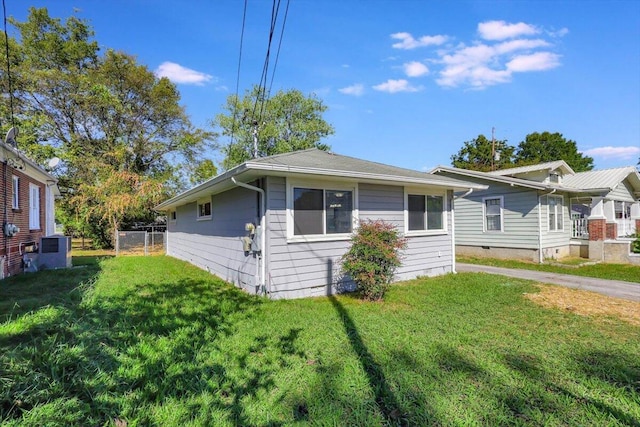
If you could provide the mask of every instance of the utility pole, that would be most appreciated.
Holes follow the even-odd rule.
[[[495,166],[494,161],[496,156],[495,155],[495,127],[492,127],[492,143],[491,162],[491,171],[493,171],[495,170]]]
[[[253,137],[253,158],[257,158],[258,156],[258,121],[254,119],[253,124],[253,133],[252,131]]]

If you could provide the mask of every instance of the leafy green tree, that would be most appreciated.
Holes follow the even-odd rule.
[[[525,139],[518,144],[515,159],[517,166],[535,164],[559,160],[564,160],[574,171],[578,172],[591,170],[594,166],[592,157],[586,156],[579,152],[575,141],[569,140],[563,137],[562,133],[551,133],[546,131],[541,133],[535,132],[527,135]]]
[[[480,134],[477,138],[464,142],[464,145],[459,152],[451,156],[452,165],[458,168],[485,172],[509,167],[513,165],[513,155],[515,148],[507,144],[507,140],[498,140],[492,141],[486,138],[484,135]]]
[[[194,186],[199,184],[217,175],[218,171],[213,161],[209,159],[205,159],[194,166],[190,172],[189,181]]]
[[[163,188],[165,196],[175,188],[175,173],[180,162],[187,165],[198,163],[205,148],[212,146],[215,134],[194,127],[180,104],[180,95],[175,85],[165,78],[158,78],[146,66],[139,64],[133,56],[111,50],[101,54],[92,30],[85,21],[72,16],[63,23],[58,19],[50,17],[46,9],[31,8],[26,22],[11,21],[21,34],[19,40],[10,39],[12,77],[15,96],[15,120],[27,125],[27,137],[18,139],[19,146],[40,161],[53,154],[64,160],[56,172],[69,199],[59,205],[71,211],[61,217],[84,219],[101,239],[113,237],[112,228],[120,225],[129,216],[149,217],[153,214],[150,201],[159,194],[156,190],[166,183],[172,184]],[[112,204],[123,200],[132,207],[126,213]],[[102,191],[112,195],[113,202],[102,197],[94,197]],[[6,100],[2,100],[2,114],[7,114]],[[3,86],[7,87],[7,77],[3,67]],[[90,201],[92,205],[87,209],[81,205]],[[4,37],[1,42],[4,51]]]
[[[222,129],[222,135],[233,138],[230,144],[223,149],[225,156],[222,167],[229,169],[254,157],[254,132],[257,127],[258,156],[266,156],[316,147],[323,150],[328,150],[329,146],[320,142],[322,138],[334,133],[334,128],[321,117],[327,108],[321,101],[312,95],[306,96],[298,90],[279,91],[267,100],[263,91],[256,86],[240,100],[234,95],[229,96],[223,112],[214,118],[213,125]]]

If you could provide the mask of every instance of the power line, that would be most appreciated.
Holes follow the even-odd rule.
[[[258,123],[261,119],[264,107],[264,102],[266,98],[266,86],[270,57],[271,47],[280,4],[280,0],[273,0],[269,35],[267,49],[262,73],[254,106],[252,113],[253,118],[254,117],[259,103],[261,104],[260,111],[258,118]]]
[[[275,72],[278,64],[279,56],[283,38],[284,31],[287,19],[289,7],[290,0],[287,0],[287,2],[281,30],[275,62],[273,68],[271,80],[269,85],[268,96],[270,96],[271,91],[275,75]]]
[[[244,34],[246,19],[247,4],[248,0],[244,0],[244,4],[243,17],[242,22],[240,42],[239,57],[238,62],[236,83],[235,100],[234,99],[235,105],[233,111],[231,134],[231,142],[233,144],[238,104],[239,88],[242,55]]]
[[[7,27],[6,7],[5,0],[2,0],[3,10],[4,23],[5,41],[5,52],[7,65],[7,75],[9,94],[11,120],[12,127],[15,127],[14,116],[13,95],[11,73],[10,66],[9,43]]]

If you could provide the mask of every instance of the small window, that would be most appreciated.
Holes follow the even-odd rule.
[[[297,188],[293,188],[293,235],[298,236],[306,235],[343,234],[351,233],[353,221],[353,192],[348,190],[337,190],[306,188]]]
[[[39,230],[41,226],[40,221],[40,187],[36,185],[29,183],[29,230]]]
[[[203,199],[203,201],[199,201],[197,205],[197,218],[198,220],[202,220],[211,219],[212,215],[211,208],[211,201],[209,200],[204,201]]]
[[[549,231],[563,231],[564,227],[563,206],[563,196],[548,196],[548,219]]]
[[[12,176],[12,209],[19,209],[19,177],[16,176]]]
[[[483,204],[485,221],[484,225],[485,231],[503,231],[503,197],[499,197],[495,198],[483,198]]]
[[[549,181],[552,183],[559,183],[560,178],[558,173],[550,173],[549,177]]]
[[[444,230],[444,197],[437,195],[415,194],[407,194],[407,229],[409,232],[414,231],[421,231]]]
[[[171,211],[169,216],[170,220],[170,221],[175,222],[177,219],[177,212],[175,211]]]

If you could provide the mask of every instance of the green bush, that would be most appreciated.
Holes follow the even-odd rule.
[[[635,234],[636,239],[635,240],[631,242],[631,252],[634,253],[640,253],[640,232],[639,232]]]
[[[392,280],[394,272],[401,263],[400,251],[406,247],[406,239],[402,238],[396,228],[391,224],[380,220],[365,222],[361,224],[352,238],[352,243],[350,249],[342,258],[342,268],[354,281],[358,290],[364,299],[373,301],[382,299]]]

